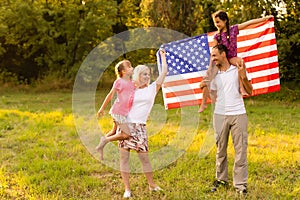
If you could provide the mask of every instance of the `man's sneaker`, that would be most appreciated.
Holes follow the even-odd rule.
[[[238,189],[235,191],[240,195],[246,195],[247,193],[247,189],[240,190]]]
[[[214,180],[213,187],[211,190],[212,192],[216,192],[218,187],[223,186],[223,187],[227,187],[228,186],[228,182],[221,180],[216,180],[215,182]]]
[[[126,189],[123,195],[123,198],[130,198],[131,196],[131,191],[127,190]]]

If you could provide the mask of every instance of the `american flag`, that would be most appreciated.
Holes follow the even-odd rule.
[[[210,57],[210,53],[212,46],[213,37],[217,32],[210,32],[205,34],[168,43],[160,46],[166,50],[166,55],[168,67],[168,73],[162,88],[165,109],[179,108],[186,106],[192,106],[201,104],[202,98],[202,90],[200,90],[199,85],[209,65]],[[280,90],[280,85],[278,59],[276,40],[274,26],[274,18],[269,19],[269,20],[249,26],[242,30],[240,30],[237,39],[237,48],[238,56],[244,59],[248,73],[252,79],[253,91],[252,95],[264,94]],[[159,70],[160,68],[160,62],[158,62]],[[157,60],[160,61],[159,55]]]

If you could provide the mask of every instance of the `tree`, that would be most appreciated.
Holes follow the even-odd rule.
[[[299,4],[292,0],[267,0],[263,1],[241,0],[224,0],[220,1],[206,0],[118,0],[114,1],[100,0],[14,0],[14,1],[0,1],[0,72],[7,72],[15,74],[22,80],[27,82],[31,79],[37,79],[49,74],[58,77],[73,79],[83,61],[90,51],[107,38],[125,31],[137,28],[160,27],[174,30],[189,36],[198,35],[216,30],[210,14],[220,9],[225,10],[230,18],[230,24],[241,23],[251,19],[271,14],[275,16],[275,28],[277,40],[281,78],[288,81],[300,79],[299,64],[300,59],[298,54],[299,48]],[[169,40],[163,35],[147,36],[128,31],[119,38],[112,47],[106,47],[108,56],[111,51],[122,52],[127,52],[127,49],[132,49],[130,41],[152,42],[154,44]],[[155,62],[155,55],[156,49],[140,49],[122,56],[132,60],[134,64]],[[154,37],[158,40],[151,41]],[[93,65],[98,64],[93,61]]]
[[[294,1],[288,0],[284,1],[280,1],[287,10],[280,16],[281,18],[277,27],[279,29],[278,38],[278,43],[277,41],[278,47],[280,67],[280,72],[282,80],[287,81],[294,81],[299,83],[300,79],[300,67],[299,69],[300,57],[299,53],[300,51],[300,30],[299,26],[300,20],[299,15],[300,17],[300,5]]]
[[[103,0],[83,1],[73,0],[71,1],[57,0],[37,1],[21,0],[17,0],[13,2],[2,4],[1,10],[3,14],[3,22],[2,26],[5,27],[6,35],[0,30],[0,36],[4,50],[7,52],[1,55],[1,60],[8,60],[12,61],[14,58],[18,58],[16,62],[3,62],[0,64],[1,68],[19,74],[30,70],[31,74],[26,74],[26,78],[36,78],[46,73],[51,73],[58,77],[73,78],[85,56],[100,42],[112,34],[112,25],[115,24],[116,14],[116,2]]]

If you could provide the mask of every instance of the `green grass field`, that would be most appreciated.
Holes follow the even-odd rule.
[[[248,151],[249,173],[248,194],[245,198],[238,196],[232,187],[232,169],[234,152],[231,140],[228,151],[229,159],[230,188],[222,189],[213,194],[209,192],[214,179],[215,169],[215,150],[210,129],[211,119],[211,110],[210,106],[201,116],[197,112],[198,107],[192,107],[164,112],[162,108],[161,94],[159,94],[148,125],[150,152],[156,151],[167,145],[178,147],[174,151],[182,150],[183,154],[169,164],[162,167],[154,172],[155,181],[165,190],[161,193],[149,193],[145,177],[140,173],[131,174],[132,199],[244,199],[298,199],[300,194],[300,109],[299,94],[284,89],[280,92],[249,98],[245,100],[249,121],[249,146]],[[0,158],[1,162],[0,173],[0,199],[121,199],[124,191],[119,171],[100,162],[95,155],[88,150],[93,146],[87,147],[81,140],[75,127],[72,110],[72,92],[50,92],[46,93],[15,90],[0,90],[0,145],[1,151]],[[105,133],[111,128],[111,119],[107,114],[98,124]],[[97,92],[97,98],[96,107],[98,107],[107,91]],[[93,136],[95,145],[98,141],[99,135]],[[111,156],[108,148],[105,156]],[[160,163],[153,163],[155,167]]]

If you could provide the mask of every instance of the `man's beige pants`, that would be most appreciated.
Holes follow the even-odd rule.
[[[214,114],[214,120],[213,120],[215,132],[216,143],[217,147],[216,162],[216,176],[217,180],[221,180],[228,181],[228,167],[227,150],[229,134],[231,131],[232,139],[235,151],[234,167],[233,172],[233,183],[235,188],[241,190],[246,189],[247,185],[248,175],[247,152],[248,140],[248,134],[247,130],[248,124],[247,114],[235,115],[222,115]]]

